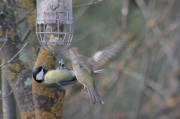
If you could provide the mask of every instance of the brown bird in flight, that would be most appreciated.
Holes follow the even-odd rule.
[[[69,49],[69,53],[72,64],[73,69],[75,73],[77,79],[80,83],[84,85],[84,89],[82,90],[83,94],[88,94],[90,98],[92,105],[99,104],[104,104],[104,103],[101,98],[98,92],[95,84],[94,75],[94,68],[101,64],[101,62],[106,62],[116,57],[124,48],[129,42],[129,40],[118,40],[118,41],[108,47],[103,50],[97,52],[92,56],[89,58],[88,58],[80,53],[78,49],[74,47]]]

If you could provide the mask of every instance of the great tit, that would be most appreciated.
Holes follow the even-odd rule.
[[[96,88],[94,77],[94,72],[95,67],[99,67],[97,65],[101,64],[101,62],[105,62],[112,59],[113,58],[121,51],[128,42],[127,40],[120,40],[101,51],[96,52],[92,57],[88,58],[84,56],[79,52],[78,48],[70,48],[69,51],[69,57],[72,63],[72,66],[75,73],[77,79],[80,83],[84,85],[84,89],[82,90],[83,94],[87,95],[88,94],[90,98],[92,105],[99,104],[104,104],[104,103],[101,98]]]
[[[64,66],[64,61],[62,60],[60,60],[59,65],[56,69],[46,70],[45,69],[45,65],[38,67],[33,70],[33,77],[35,81],[45,86],[53,87],[60,86],[64,86],[72,84],[76,82],[77,82],[77,81],[74,71],[69,69]],[[103,71],[103,69],[98,70],[94,71],[95,74],[102,73]]]
[[[55,69],[45,70],[45,65],[38,67],[33,70],[33,77],[36,82],[40,83],[45,86],[55,87],[56,86],[64,86],[69,85],[73,83],[77,82],[77,80],[75,76],[74,71],[69,69],[65,67],[64,66],[64,62],[62,59],[59,63],[59,66]]]

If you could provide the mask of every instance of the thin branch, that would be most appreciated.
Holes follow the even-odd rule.
[[[140,113],[141,111],[142,103],[144,99],[144,95],[142,94],[144,94],[144,90],[146,89],[148,78],[148,74],[150,67],[151,60],[150,57],[150,51],[147,51],[145,55],[143,57],[141,66],[142,68],[141,67],[142,71],[142,76],[143,74],[142,80],[143,81],[139,82],[138,88],[138,92],[135,102],[133,109],[134,107],[133,114],[134,114],[133,118],[139,118]]]
[[[148,19],[149,18],[151,13],[147,7],[144,1],[145,0],[135,0],[141,11],[146,19]]]
[[[25,48],[28,43],[27,41],[24,46],[13,56],[10,60],[1,65],[0,66],[1,67],[11,62],[21,51]]]
[[[31,32],[30,28],[28,28],[26,32],[25,31],[23,38],[22,36],[22,41],[23,41],[28,37]]]
[[[159,84],[157,84],[157,83],[152,80],[154,79],[148,79],[147,85],[152,88],[157,92],[163,96],[165,97],[167,95],[168,89],[167,91],[164,87]],[[143,81],[141,80],[145,77],[143,75],[135,71],[131,70],[131,69],[126,67],[123,71],[123,73],[133,77],[138,80],[141,81]]]
[[[24,8],[18,5],[14,5],[18,8],[20,8],[24,10]]]
[[[20,24],[26,20],[27,20],[27,17],[24,18],[19,21],[18,20],[18,24]]]
[[[175,71],[180,71],[179,66],[178,60],[173,56],[173,52],[171,48],[170,49],[169,45],[166,44],[169,44],[162,41],[160,41],[160,45],[161,45],[165,53],[166,54],[169,61],[173,70],[173,71],[177,72]],[[173,48],[174,48],[174,47],[173,46]]]
[[[110,9],[109,6],[105,1],[104,4],[107,10],[107,12],[110,16],[111,19],[116,23],[120,25],[121,25],[120,22],[121,22],[118,17],[113,11],[111,7]]]
[[[11,95],[13,92],[15,88],[19,81],[21,75],[20,73],[17,81],[12,89],[7,95],[0,98],[1,99],[3,99]]]
[[[125,30],[126,30],[127,26],[127,19],[129,11],[129,0],[122,0],[122,7],[121,11],[122,15],[122,29]]]
[[[84,7],[90,6],[98,3],[103,1],[105,0],[99,0],[96,2],[93,1],[95,0],[91,0],[92,2],[88,4],[82,5],[73,6],[73,8]]]
[[[42,47],[35,45],[34,45],[28,42],[22,41],[24,43],[28,43],[28,45],[33,46],[39,49]]]

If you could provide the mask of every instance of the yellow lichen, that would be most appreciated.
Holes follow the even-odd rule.
[[[14,33],[15,29],[13,28],[11,28],[8,32],[8,34],[10,37],[13,42],[15,40]]]
[[[15,38],[12,34],[10,37],[13,42],[15,39]]]
[[[36,21],[35,23],[36,17],[36,7],[33,1],[31,0],[21,0],[20,2],[23,7],[25,8],[25,12],[28,17],[27,18],[31,28],[35,28],[35,25]]]
[[[29,67],[27,63],[23,62],[19,63],[25,68],[28,68]]]
[[[28,18],[28,21],[31,27],[32,28],[36,26],[35,23],[36,23],[35,19],[36,21],[36,14],[32,15],[30,15],[26,18]]]
[[[7,80],[10,81],[14,79],[16,75],[17,74],[10,72],[8,69],[8,72],[6,76]]]
[[[11,81],[15,78],[16,74],[12,72],[5,67],[3,69],[5,72],[5,76],[8,81]]]
[[[20,0],[21,5],[25,8],[27,9],[34,8],[35,8],[35,3],[34,5],[33,0]]]
[[[51,111],[53,114],[54,112],[57,117],[58,117],[63,115],[64,101],[64,94],[65,96],[64,92],[60,92],[59,94],[59,98],[57,102],[51,107]]]
[[[34,81],[34,79],[31,80],[33,80],[32,83],[33,86],[32,91],[33,94],[37,94],[43,96],[47,96],[49,98],[54,98],[55,94],[54,96],[54,88],[49,88],[42,85]]]
[[[12,28],[8,31],[8,35],[12,35],[14,33],[15,29],[13,28]]]
[[[42,111],[36,110],[36,119],[56,119],[56,118],[53,113]]]
[[[35,112],[33,111],[25,111],[27,112],[22,112],[21,115],[21,119],[31,119],[35,118]]]
[[[36,62],[36,67],[41,66],[44,64],[46,64],[46,69],[49,69],[53,67],[53,65],[54,67],[56,63],[54,58],[51,53],[50,53],[47,51],[42,49],[40,53]]]
[[[7,65],[18,72],[21,70],[19,69],[21,69],[19,64],[17,63],[13,64],[9,64]]]

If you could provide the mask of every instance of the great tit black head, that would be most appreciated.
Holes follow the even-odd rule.
[[[44,79],[45,74],[49,71],[45,70],[45,65],[42,66],[40,66],[34,69],[33,72],[33,78],[34,78],[36,82],[41,83],[45,80]]]

